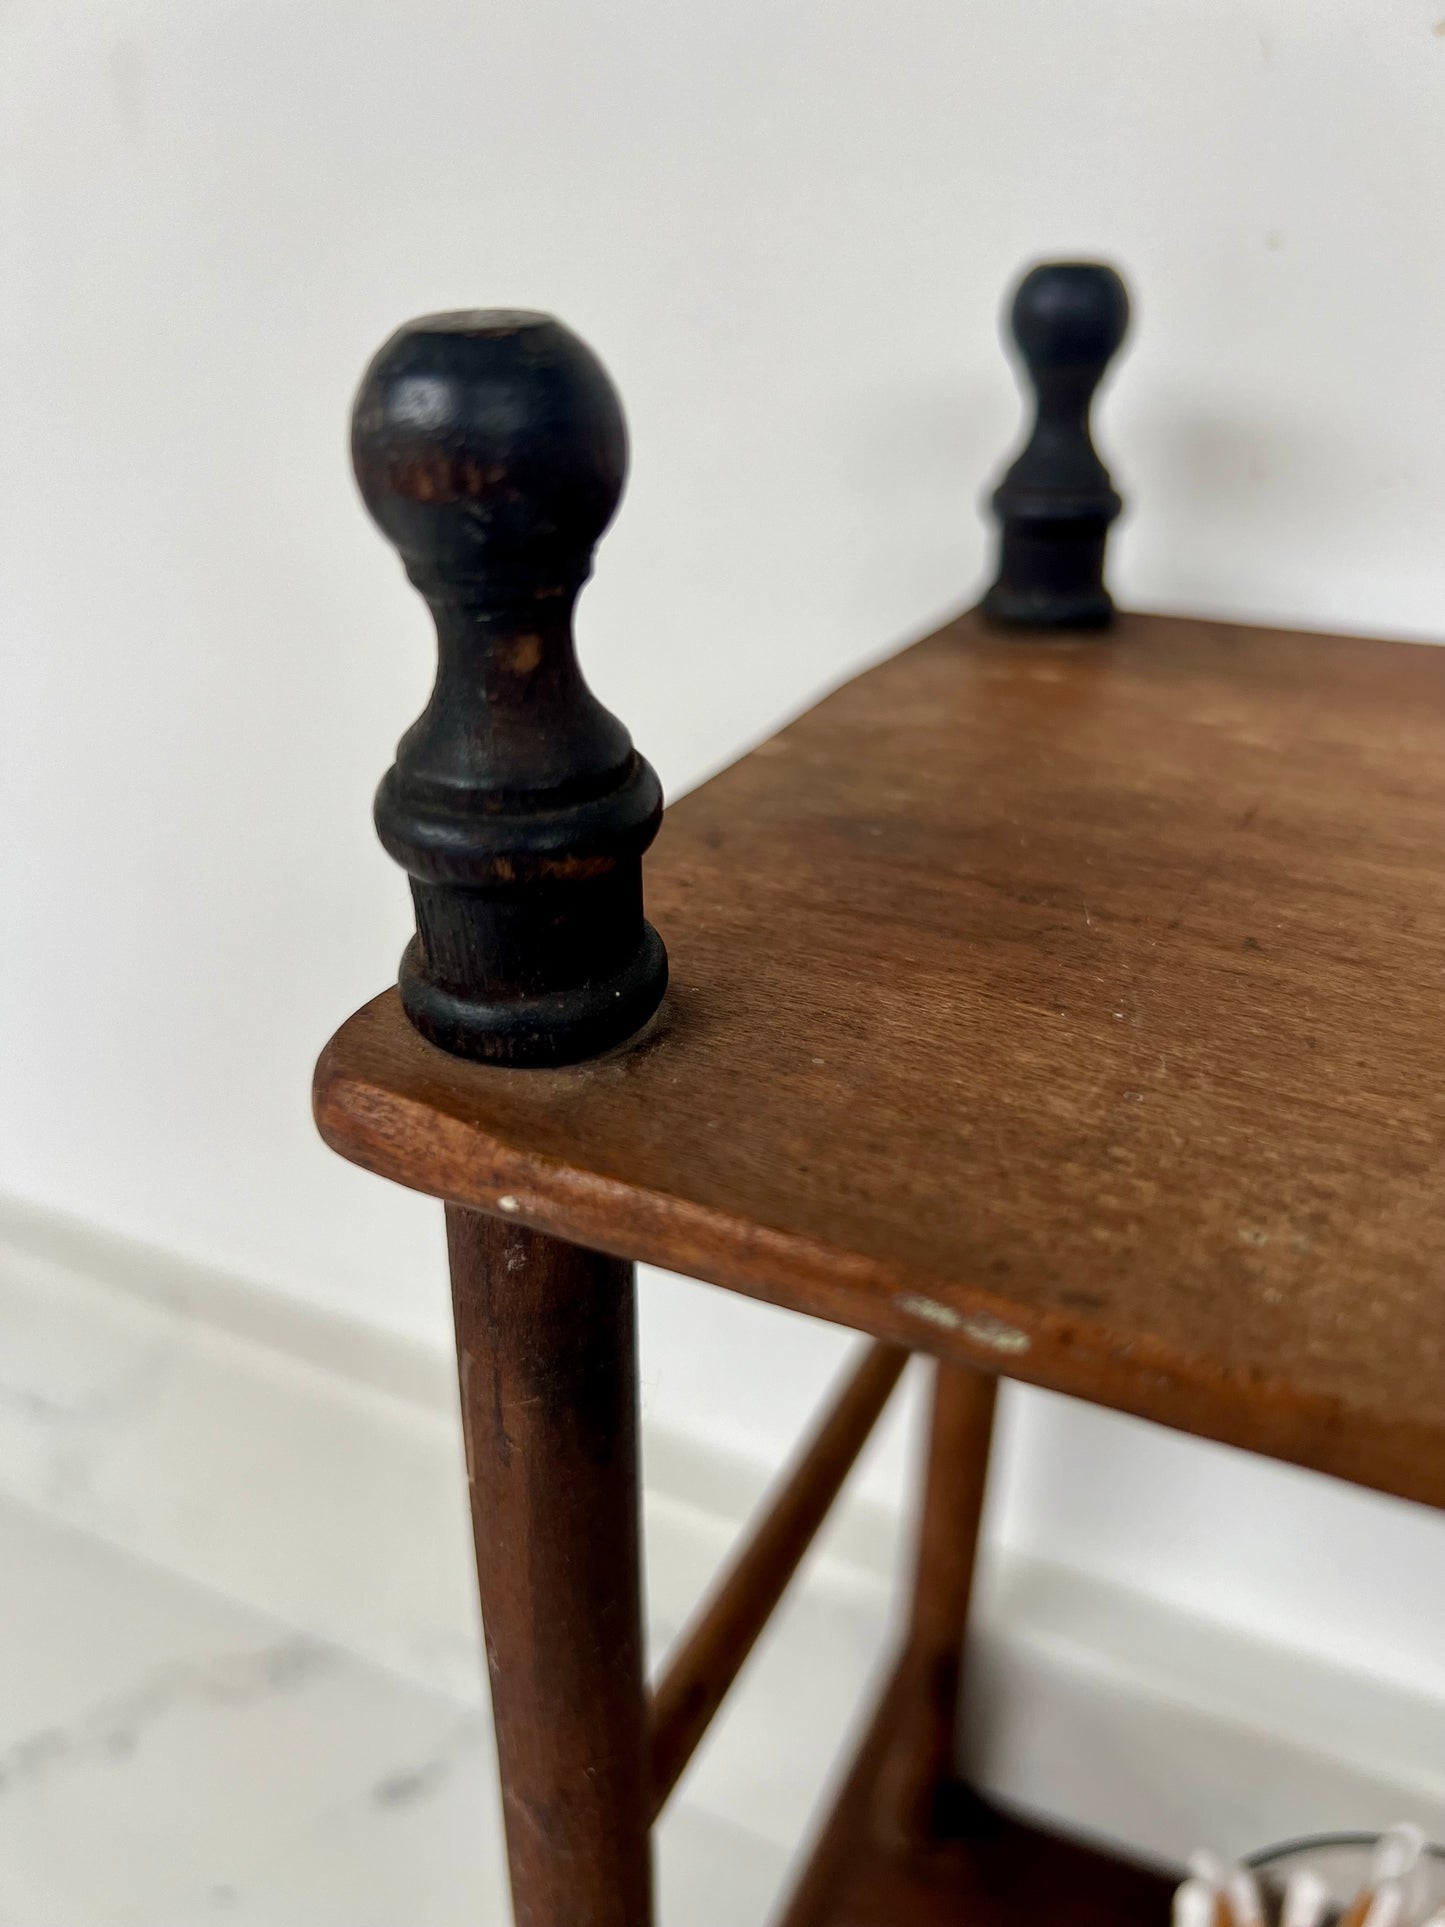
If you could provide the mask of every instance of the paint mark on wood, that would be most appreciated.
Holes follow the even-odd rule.
[[[1028,1351],[1031,1341],[1025,1332],[987,1314],[966,1315],[936,1300],[917,1294],[903,1294],[898,1300],[900,1307],[916,1317],[942,1328],[957,1332],[982,1347],[1001,1354],[1015,1355]]]

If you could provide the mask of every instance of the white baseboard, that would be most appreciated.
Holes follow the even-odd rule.
[[[472,1701],[483,1691],[451,1360],[14,1203],[0,1206],[0,1491],[122,1549],[334,1642],[431,1689]],[[974,1776],[1000,1796],[1172,1861],[1200,1842],[1235,1851],[1297,1833],[1410,1819],[1445,1836],[1445,1706],[992,1544],[984,1564],[971,1647],[966,1749]],[[899,1525],[884,1510],[846,1498],[693,1773],[688,1798],[761,1836],[790,1844],[802,1827],[888,1638]],[[650,1429],[645,1440],[650,1621],[654,1651],[670,1640],[763,1488],[764,1474],[694,1441]]]

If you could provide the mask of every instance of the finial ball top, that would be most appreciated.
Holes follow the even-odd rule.
[[[356,477],[370,514],[401,553],[414,580],[427,589],[510,582],[523,591],[572,586],[586,577],[592,548],[616,511],[627,467],[627,430],[613,383],[591,350],[553,317],[524,311],[486,310],[427,316],[405,325],[384,344],[367,369],[352,412],[352,454]]]
[[[1105,264],[1090,262],[1045,262],[1033,268],[1018,285],[1011,309],[1011,331],[1029,365],[1043,367],[1097,363],[1102,367],[1120,346],[1129,322],[1129,301],[1125,284],[1115,270]]]

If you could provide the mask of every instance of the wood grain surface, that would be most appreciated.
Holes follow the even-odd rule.
[[[1445,966],[1445,650],[1134,615],[1100,637],[996,638],[968,615],[850,684],[669,811],[646,877],[648,908],[673,957],[673,987],[652,1026],[631,1048],[564,1072],[511,1072],[457,1062],[422,1041],[388,992],[345,1025],[317,1069],[317,1119],[335,1149],[401,1183],[934,1352],[1436,1504],[1445,1504],[1445,1052],[1440,1023]]]

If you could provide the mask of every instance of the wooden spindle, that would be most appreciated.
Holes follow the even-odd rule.
[[[896,1845],[916,1846],[936,1836],[942,1806],[957,1779],[956,1752],[965,1639],[981,1529],[997,1395],[997,1379],[970,1368],[941,1361],[935,1365],[928,1454],[907,1642],[900,1670],[899,1714],[893,1748],[880,1775],[874,1821],[881,1835]]]
[[[833,1402],[714,1591],[684,1635],[656,1689],[653,1705],[653,1805],[660,1811],[779,1602],[873,1430],[909,1359],[906,1350],[882,1342],[872,1344]]]

